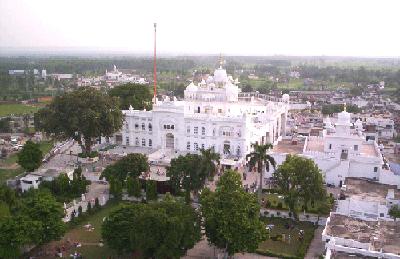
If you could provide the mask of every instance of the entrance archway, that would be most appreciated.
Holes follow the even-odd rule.
[[[173,151],[174,147],[174,135],[171,133],[167,133],[166,136],[166,146],[165,144],[166,149],[172,149]]]

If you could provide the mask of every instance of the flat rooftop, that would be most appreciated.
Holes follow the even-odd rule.
[[[307,142],[306,151],[320,152],[324,152],[324,142],[322,138],[309,138]]]
[[[272,151],[275,153],[279,153],[298,154],[303,154],[304,140],[298,139],[297,142],[297,144],[291,140],[281,140],[278,144],[274,146]]]
[[[345,181],[346,189],[343,193],[348,197],[355,198],[360,200],[375,201],[386,201],[387,193],[388,195],[389,190],[393,190],[394,194],[394,199],[400,200],[400,190],[398,190],[396,185],[392,185],[384,184],[366,179],[358,178],[347,177]]]
[[[378,155],[377,151],[376,150],[374,145],[373,144],[369,144],[363,143],[361,146],[360,153],[368,156],[372,156],[377,157]]]
[[[332,237],[336,237],[354,240],[363,243],[369,243],[372,250],[377,251],[381,250],[385,253],[389,253],[400,254],[400,222],[396,221],[367,221],[338,214],[330,214],[330,220],[326,227],[326,234]]]

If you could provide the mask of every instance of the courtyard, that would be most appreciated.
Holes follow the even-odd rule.
[[[264,218],[265,225],[269,235],[268,239],[260,244],[257,253],[264,255],[282,258],[304,258],[308,248],[314,236],[314,232],[316,228],[311,222],[295,222],[289,219],[279,218]]]

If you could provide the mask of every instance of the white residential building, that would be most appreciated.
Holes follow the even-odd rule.
[[[322,132],[321,136],[312,136],[301,139],[286,140],[282,141],[273,149],[272,153],[279,166],[285,159],[287,154],[298,154],[311,159],[315,162],[322,171],[326,183],[337,186],[341,186],[347,177],[362,177],[378,181],[382,183],[391,184],[400,186],[400,177],[389,170],[389,166],[384,161],[379,147],[374,139],[367,141],[363,132],[362,122],[351,123],[350,113],[344,111],[338,114],[338,119],[334,126],[329,120],[325,121],[325,128]],[[265,176],[272,177],[272,170]]]
[[[242,93],[235,80],[228,76],[225,69],[219,67],[211,76],[197,84],[190,83],[184,93],[184,100],[180,101],[166,97],[163,101],[157,101],[153,106],[153,111],[128,109],[124,111],[125,121],[123,128],[117,139],[122,145],[148,148],[171,154],[188,153],[196,153],[202,148],[212,148],[223,156],[222,164],[232,165],[244,158],[251,148],[251,143],[275,143],[285,135],[286,118],[289,105],[289,95],[284,95],[281,99],[259,94]]]

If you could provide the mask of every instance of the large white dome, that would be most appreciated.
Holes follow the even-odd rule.
[[[215,70],[214,75],[214,81],[217,82],[222,82],[220,83],[228,82],[228,77],[225,69],[219,68]]]

